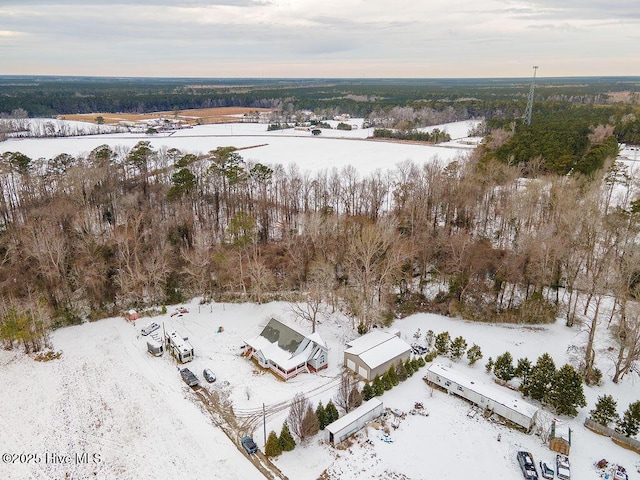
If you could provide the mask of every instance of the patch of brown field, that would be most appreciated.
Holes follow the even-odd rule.
[[[61,119],[97,123],[95,118],[102,117],[105,124],[115,124],[121,121],[127,121],[134,122],[152,119],[162,117],[173,119],[174,118],[180,119],[190,124],[195,124],[199,123],[203,124],[222,123],[241,121],[236,115],[243,115],[248,113],[263,112],[269,112],[272,110],[265,108],[233,107],[214,107],[216,108],[196,109],[190,109],[174,111],[168,111],[154,112],[142,114],[124,113],[101,113],[79,114],[64,115],[59,117]]]

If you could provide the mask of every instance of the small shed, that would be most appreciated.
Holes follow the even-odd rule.
[[[455,394],[488,411],[496,414],[529,432],[535,423],[538,408],[522,399],[521,396],[494,384],[487,384],[471,378],[457,371],[439,364],[433,364],[428,369],[425,378],[428,382],[443,388],[449,393]]]
[[[382,401],[376,398],[373,398],[364,403],[359,407],[353,410],[329,425],[325,429],[325,440],[332,445],[337,445],[356,432],[363,428],[366,423],[381,416],[385,410]]]
[[[553,451],[568,456],[570,452],[571,442],[571,429],[568,424],[557,419],[554,419],[552,423],[551,432],[549,438],[549,448]]]
[[[344,352],[344,366],[356,373],[367,381],[371,381],[378,374],[382,375],[388,370],[390,366],[405,361],[410,358],[411,350],[410,345],[400,338],[399,332],[391,332],[375,331],[364,335],[351,341],[346,344],[348,348]]]

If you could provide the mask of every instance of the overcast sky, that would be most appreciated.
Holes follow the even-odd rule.
[[[539,77],[569,76],[640,75],[640,0],[180,0],[0,0],[0,74],[17,74],[194,77],[530,77],[533,65],[539,65]]]

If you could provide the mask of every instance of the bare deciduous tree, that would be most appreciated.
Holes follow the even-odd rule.
[[[353,389],[357,388],[359,381],[353,377],[351,373],[346,370],[342,372],[337,393],[334,399],[335,404],[343,409],[347,414],[353,407],[356,399],[353,396]]]
[[[295,434],[302,440],[305,438],[304,419],[308,409],[312,407],[307,397],[302,393],[297,393],[293,398],[290,404],[289,415],[288,413],[287,422],[291,431]]]

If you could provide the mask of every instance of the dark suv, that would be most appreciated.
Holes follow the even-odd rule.
[[[248,454],[252,454],[257,452],[258,448],[254,441],[253,440],[250,436],[245,436],[241,439],[241,443],[244,448],[247,452]]]
[[[538,480],[538,476],[534,461],[531,453],[524,451],[519,451],[517,454],[517,459],[522,471],[524,478],[528,480]]]

